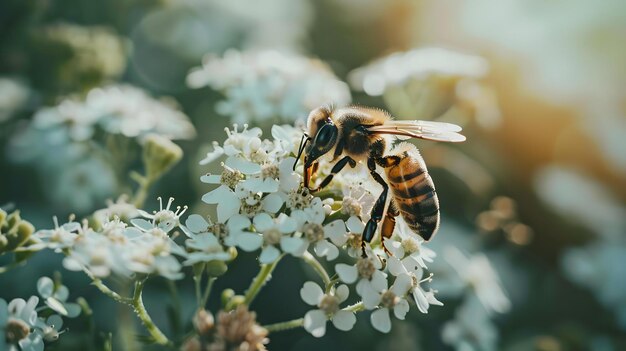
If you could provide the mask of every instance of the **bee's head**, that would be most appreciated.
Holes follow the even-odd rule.
[[[316,160],[328,152],[333,149],[338,139],[339,130],[331,118],[332,111],[328,108],[322,107],[312,111],[309,116],[308,125],[309,132],[302,141],[300,152],[304,151],[305,155],[304,160],[305,186],[308,186],[308,180],[310,177],[313,169],[312,167]]]
[[[304,146],[305,156],[305,168],[310,167],[317,159],[333,149],[337,141],[339,132],[337,127],[331,119],[330,115],[326,115],[325,118],[318,118],[324,116],[320,113],[314,116],[316,120],[314,124],[309,123],[308,145]],[[311,120],[312,116],[309,117],[309,122],[313,122]],[[323,113],[327,111],[319,111]]]

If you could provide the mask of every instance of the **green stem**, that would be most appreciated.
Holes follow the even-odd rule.
[[[160,345],[165,345],[172,346],[172,342],[168,339],[156,325],[152,320],[145,307],[143,303],[142,294],[146,279],[135,282],[135,289],[133,295],[132,301],[132,305],[136,314],[152,337],[153,337],[155,342]]]
[[[263,326],[269,333],[282,331],[303,327],[304,322],[304,318],[299,318],[289,321],[281,322],[267,325]]]
[[[271,274],[281,259],[285,254],[281,254],[272,264],[266,264],[262,265],[259,272],[252,282],[245,294],[244,301],[245,304],[249,306],[261,289],[271,277]]]
[[[355,312],[359,312],[365,309],[363,302],[358,302],[358,303],[348,306],[342,309],[342,310],[346,311]]]
[[[210,296],[210,295],[214,281],[218,278],[215,277],[209,277],[208,279],[206,288],[202,297],[201,303],[199,307],[203,309],[206,305]]]
[[[121,296],[120,294],[114,291],[104,284],[100,279],[95,277],[88,269],[84,268],[82,269],[88,277],[92,280],[92,284],[98,288],[101,292],[115,301],[119,303],[128,305],[132,305],[132,299],[130,298]]]
[[[153,180],[147,177],[143,177],[139,178],[135,177],[137,182],[139,186],[134,196],[133,204],[138,208],[142,208],[148,195],[149,190],[153,182]]]
[[[196,302],[199,308],[204,305],[201,305],[201,285],[202,275],[200,274],[201,275],[194,276],[193,281],[194,279],[194,286],[195,290]]]
[[[332,283],[330,276],[322,265],[310,252],[306,251],[302,256],[303,260],[313,268],[323,281],[326,287],[329,287]]]

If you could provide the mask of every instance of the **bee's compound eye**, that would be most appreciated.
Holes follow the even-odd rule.
[[[316,137],[314,143],[317,147],[323,148],[327,146],[331,143],[336,136],[336,126],[329,124],[325,124],[327,125],[322,126],[318,132]]]

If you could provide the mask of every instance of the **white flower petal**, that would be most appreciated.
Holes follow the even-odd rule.
[[[412,278],[407,274],[402,274],[397,277],[392,286],[390,290],[396,295],[399,296],[404,296],[411,287],[412,283]]]
[[[239,200],[233,193],[229,193],[231,194],[230,198],[226,198],[218,204],[217,209],[217,213],[218,221],[222,223],[226,222],[229,218],[239,213],[240,205],[241,205]]]
[[[334,245],[325,240],[324,240],[317,242],[314,247],[314,250],[317,255],[321,257],[326,256],[328,260],[333,260],[338,257],[339,252],[338,248]]]
[[[300,257],[308,247],[308,243],[305,239],[296,237],[282,237],[280,242],[281,248],[285,252],[297,257]]]
[[[351,330],[356,322],[356,316],[352,312],[340,310],[332,316],[332,321],[333,325],[338,329],[343,331],[347,331]]]
[[[278,212],[283,205],[284,201],[280,196],[275,193],[271,193],[273,194],[269,194],[263,198],[262,202],[262,206],[264,210],[271,213],[275,213]]]
[[[232,190],[225,185],[221,185],[213,190],[203,195],[202,200],[203,201],[208,204],[217,204],[224,200],[232,198]]]
[[[361,295],[363,304],[365,308],[369,310],[373,309],[377,307],[381,301],[381,296],[380,292],[375,291],[369,284],[363,284],[360,288],[358,293]]]
[[[274,227],[274,222],[272,218],[269,214],[265,213],[261,213],[257,215],[254,218],[253,222],[255,227],[258,232],[264,232]]]
[[[387,263],[387,267],[389,271],[389,273],[395,276],[399,276],[400,275],[406,273],[406,269],[404,266],[397,257],[392,256],[388,258]]]
[[[327,319],[325,313],[320,310],[311,310],[305,314],[304,319],[304,328],[315,337],[321,337],[325,334],[326,328]]]
[[[343,284],[338,286],[335,292],[335,296],[338,298],[339,303],[341,303],[345,301],[348,298],[349,294],[349,288],[347,287],[348,286]]]
[[[226,158],[225,165],[231,168],[238,170],[242,173],[248,175],[257,174],[261,172],[261,166],[258,164],[244,159],[240,157],[234,156]]]
[[[335,270],[339,277],[341,281],[346,282],[344,283],[350,284],[354,283],[357,279],[358,275],[358,272],[356,266],[352,266],[345,264],[342,263],[335,266]]]
[[[209,223],[201,216],[197,214],[192,214],[187,217],[185,224],[190,230],[195,233],[198,233],[206,231],[209,225]]]
[[[213,174],[211,175],[208,174],[206,175],[201,176],[200,181],[204,183],[211,184],[220,184],[221,182],[221,175],[215,174]]]
[[[408,312],[410,308],[409,305],[408,301],[405,299],[401,299],[394,307],[394,314],[398,319],[403,320],[405,319],[405,316]]]
[[[391,321],[389,316],[389,312],[387,308],[382,308],[377,310],[372,313],[370,318],[372,324],[374,328],[384,333],[388,333],[391,329]]]
[[[279,257],[280,253],[280,251],[275,247],[271,245],[267,245],[269,246],[264,247],[259,257],[259,262],[263,263],[264,264],[268,264],[272,263]]]
[[[296,231],[297,229],[298,224],[296,220],[283,214],[279,217],[280,222],[280,226],[279,228],[281,232],[281,233],[286,234],[292,233]]]
[[[254,251],[260,248],[263,242],[263,238],[260,235],[251,233],[241,233],[236,237],[237,245],[238,246],[245,251],[250,252]]]
[[[362,233],[365,227],[364,223],[357,217],[355,216],[351,216],[346,223],[347,229],[351,232],[358,233]]]
[[[255,192],[272,193],[278,191],[279,184],[276,180],[269,178],[261,179],[263,178],[252,178],[244,181],[244,186],[248,189],[254,190]]]
[[[345,235],[346,231],[345,224],[342,220],[336,220],[324,226],[324,231],[326,235],[326,237],[337,236],[341,236]]]
[[[324,293],[320,286],[313,282],[308,281],[304,283],[304,284],[300,291],[300,295],[304,302],[308,304],[313,306],[317,306],[322,300]]]
[[[371,285],[375,290],[380,292],[386,289],[387,289],[387,275],[379,270],[375,270],[373,274],[371,280]]]
[[[227,225],[229,231],[240,231],[244,229],[248,229],[250,227],[251,223],[250,219],[248,217],[241,215],[237,214],[229,218]]]
[[[415,287],[412,291],[415,302],[420,312],[424,313],[424,314],[428,313],[429,304],[424,292],[420,287]]]

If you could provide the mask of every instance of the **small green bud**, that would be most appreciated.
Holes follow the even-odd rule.
[[[206,263],[202,262],[198,262],[200,263],[193,264],[192,267],[194,279],[201,279],[201,277],[205,269]]]
[[[229,302],[235,295],[235,293],[233,289],[224,289],[221,296],[222,306],[225,307],[229,304]]]
[[[230,256],[229,262],[230,261],[232,261],[236,259],[238,255],[238,250],[234,247],[229,247],[227,250],[227,251]]]
[[[15,227],[15,226],[21,219],[18,209],[7,216],[6,220],[7,232],[11,231],[11,229]]]
[[[229,310],[233,310],[237,308],[239,306],[244,304],[245,302],[245,297],[241,295],[236,295],[232,297],[227,306],[228,311]]]
[[[8,235],[9,242],[8,246],[9,250],[13,250],[21,246],[29,240],[30,236],[34,233],[35,229],[33,225],[26,221],[19,221],[15,227],[14,234],[12,235]]]
[[[228,269],[227,265],[222,261],[211,261],[207,263],[206,268],[207,275],[210,277],[218,277],[224,274],[225,274]]]
[[[146,175],[148,179],[157,179],[166,172],[178,162],[179,162],[183,155],[183,152],[181,148],[170,140],[162,136],[155,134],[148,134],[143,141],[143,161],[146,168]]]

